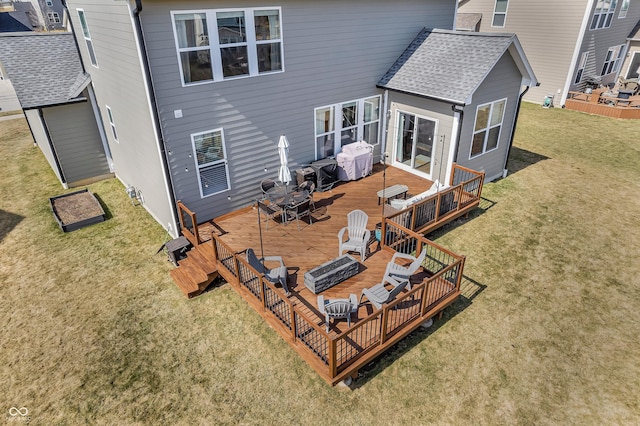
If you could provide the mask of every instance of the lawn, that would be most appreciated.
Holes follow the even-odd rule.
[[[0,416],[11,420],[10,407],[27,407],[32,424],[325,424],[640,424],[640,140],[640,124],[525,104],[522,109],[507,178],[485,185],[481,206],[467,219],[432,235],[442,245],[467,256],[462,296],[431,329],[417,331],[364,370],[351,388],[330,387],[227,285],[221,285],[193,300],[187,300],[169,278],[170,263],[155,253],[168,236],[139,205],[133,206],[120,182],[114,179],[89,186],[107,208],[108,221],[63,235],[49,211],[48,197],[65,193],[31,137],[23,118],[0,123],[0,322]]]

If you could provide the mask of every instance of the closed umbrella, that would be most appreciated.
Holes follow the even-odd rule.
[[[291,180],[291,175],[290,171],[288,167],[288,154],[289,144],[285,135],[282,135],[279,140],[278,146],[278,150],[281,163],[278,176],[280,181],[286,186]]]

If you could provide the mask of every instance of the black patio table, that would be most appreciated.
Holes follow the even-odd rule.
[[[299,190],[294,186],[287,187],[283,186],[276,186],[276,187],[269,189],[266,194],[270,202],[277,205],[286,210],[286,207],[297,204],[307,199],[310,195],[308,190]],[[287,220],[286,214],[282,216],[285,224],[286,224]]]

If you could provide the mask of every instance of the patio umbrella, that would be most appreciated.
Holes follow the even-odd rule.
[[[290,171],[288,167],[288,154],[289,144],[285,135],[282,135],[279,140],[278,146],[278,150],[281,163],[278,176],[280,181],[286,186],[291,180],[291,175]]]

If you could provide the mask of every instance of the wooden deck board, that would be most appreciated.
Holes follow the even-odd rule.
[[[267,231],[263,214],[261,227],[264,256],[282,256],[286,266],[290,268],[288,285],[292,294],[290,299],[299,305],[303,305],[314,317],[320,318],[317,308],[317,296],[304,286],[304,273],[338,256],[338,231],[347,224],[347,214],[358,207],[369,215],[368,228],[373,234],[376,224],[381,223],[383,206],[378,204],[377,192],[385,185],[403,184],[408,186],[410,195],[423,192],[432,185],[431,181],[392,167],[387,167],[384,179],[381,165],[376,165],[373,175],[355,181],[339,183],[330,191],[314,193],[316,209],[312,214],[311,225],[307,218],[301,220],[299,231],[295,220],[285,225],[271,221]],[[353,292],[359,299],[363,289],[381,282],[387,263],[391,260],[392,252],[384,250],[376,250],[378,242],[374,241],[370,246],[370,253],[360,265],[360,273],[349,279],[321,293],[326,298],[348,298]],[[251,247],[261,257],[260,234],[257,209],[251,209],[245,213],[214,221],[221,239],[236,251]],[[361,305],[357,314],[353,316],[353,320],[366,317],[372,312],[371,304]],[[347,321],[332,322],[331,331],[339,333],[347,329]],[[209,235],[214,225],[207,223],[200,226],[199,233]],[[352,253],[353,257],[360,261],[359,253]]]

